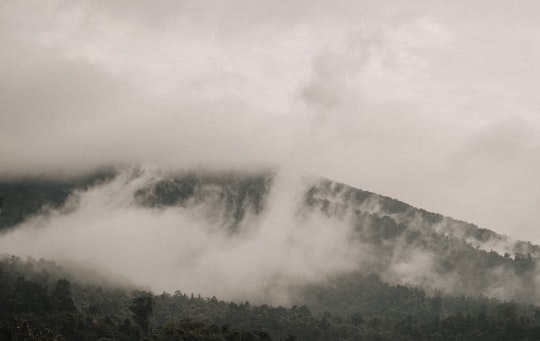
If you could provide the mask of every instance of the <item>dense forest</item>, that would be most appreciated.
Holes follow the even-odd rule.
[[[427,296],[422,290],[385,284],[374,275],[355,278],[355,290],[337,290],[350,303],[347,309],[332,312],[307,306],[277,307],[220,301],[216,298],[201,297],[197,294],[180,292],[155,294],[132,287],[82,283],[53,262],[32,259],[24,260],[11,256],[3,256],[0,261],[0,338],[7,340],[250,340],[538,340],[540,336],[540,308],[525,304],[502,302],[493,299],[443,296]],[[327,301],[328,306],[333,307],[332,301]]]

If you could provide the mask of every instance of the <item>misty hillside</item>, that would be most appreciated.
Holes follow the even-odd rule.
[[[305,206],[312,207],[316,206],[328,215],[342,217],[345,212],[352,209],[359,217],[366,213],[372,220],[376,217],[384,220],[381,226],[390,223],[400,229],[413,226],[432,229],[441,234],[464,240],[473,246],[488,251],[492,250],[502,254],[540,256],[540,247],[527,242],[518,241],[472,224],[413,207],[398,200],[324,179],[320,180],[305,191]],[[139,204],[150,207],[181,206],[194,203],[206,203],[210,201],[219,205],[225,222],[232,228],[238,225],[247,213],[260,214],[275,174],[269,172],[265,174],[245,174],[232,172],[197,174],[193,172],[154,181],[135,192],[135,198]],[[73,192],[86,189],[94,185],[111,180],[116,174],[112,171],[103,171],[90,176],[70,180],[32,179],[0,181],[0,197],[4,198],[2,218],[0,222],[0,230],[12,227],[45,209],[62,207]],[[380,227],[388,232],[395,227]]]
[[[505,300],[539,302],[540,294],[535,284],[537,276],[536,261],[540,248],[529,243],[516,241],[471,224],[413,207],[397,200],[316,177],[283,175],[274,171],[254,173],[231,172],[189,172],[170,174],[153,170],[130,170],[116,173],[106,172],[74,181],[23,180],[0,183],[0,192],[4,202],[0,225],[7,233],[0,241],[6,251],[16,243],[18,247],[28,244],[28,255],[63,261],[61,253],[74,253],[69,262],[80,261],[99,268],[105,263],[105,270],[158,290],[191,290],[235,300],[251,299],[260,302],[311,304],[315,309],[338,311],[344,309],[338,297],[341,291],[354,288],[357,275],[375,274],[387,283],[416,287],[431,293],[492,297]],[[91,229],[102,228],[119,254],[112,252],[101,259],[89,249],[87,254],[77,246],[79,234],[92,244]],[[167,266],[149,278],[133,268],[130,273],[120,260],[128,261],[138,247],[144,247],[156,263],[141,263],[148,267]],[[238,282],[221,268],[237,267],[234,273],[250,272],[254,281],[242,290],[237,290]],[[29,229],[37,229],[46,243],[55,244],[57,249],[51,251],[17,233]],[[147,235],[148,243],[124,246],[130,241],[114,241],[118,233]],[[53,229],[64,229],[73,240],[52,234]],[[134,220],[132,230],[127,226],[119,227],[130,214]],[[194,278],[187,280],[170,272],[187,272]],[[216,287],[207,283],[219,280],[223,285]],[[100,215],[114,217],[100,222]],[[161,248],[155,255],[151,253],[152,247]],[[140,232],[137,222],[146,221]]]
[[[239,172],[168,172],[156,169],[131,169],[96,173],[91,176],[63,181],[47,179],[15,180],[0,183],[1,209],[0,262],[1,296],[0,334],[9,338],[52,339],[94,339],[100,337],[120,339],[205,340],[259,340],[453,339],[459,336],[475,339],[535,339],[538,332],[540,290],[537,286],[539,246],[514,240],[468,223],[416,208],[397,200],[318,177],[283,171]]]
[[[375,276],[355,277],[355,289],[341,292],[351,302],[338,314],[328,311],[318,312],[305,305],[287,307],[228,302],[178,290],[172,293],[153,294],[136,288],[84,281],[71,272],[50,261],[1,256],[0,264],[0,339],[5,340],[202,340],[228,341],[297,340],[315,341],[336,340],[451,340],[459,339],[482,340],[537,340],[540,335],[540,308],[531,305],[500,302],[493,299],[444,296],[427,296],[421,290],[385,284]]]

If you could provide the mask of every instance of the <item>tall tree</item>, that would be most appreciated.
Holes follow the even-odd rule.
[[[133,314],[133,318],[135,322],[141,329],[144,333],[148,333],[149,329],[149,317],[153,310],[153,305],[154,303],[151,295],[143,295],[138,297],[134,298],[129,307],[130,310]]]
[[[51,295],[51,302],[53,310],[63,311],[67,311],[71,312],[76,311],[76,308],[72,297],[71,284],[68,280],[64,279],[60,279],[55,282]]]

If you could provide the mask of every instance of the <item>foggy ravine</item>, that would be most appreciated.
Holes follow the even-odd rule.
[[[126,279],[155,292],[180,290],[228,300],[289,305],[302,299],[302,288],[309,285],[323,285],[343,275],[376,273],[383,281],[420,287],[429,292],[490,297],[540,302],[540,294],[534,284],[540,275],[535,259],[540,255],[538,247],[531,244],[511,241],[488,230],[411,207],[401,202],[323,179],[286,170],[262,172],[194,172],[174,173],[148,168],[123,170],[113,178],[73,192],[59,208],[46,208],[1,235],[0,248],[3,253],[54,260],[68,268],[82,266]]]

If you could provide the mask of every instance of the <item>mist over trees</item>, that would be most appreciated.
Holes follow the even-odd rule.
[[[265,305],[251,305],[248,301],[240,304],[181,292],[154,294],[133,288],[103,287],[57,277],[69,274],[52,262],[19,259],[15,257],[4,256],[0,261],[0,336],[7,340],[89,340],[104,339],[127,340],[368,340],[448,340],[452,339],[507,340],[534,340],[540,338],[540,308],[528,304],[507,303],[485,298],[441,296],[428,296],[420,290],[385,284],[375,276],[355,278],[355,292],[341,288],[320,288],[318,294],[326,297],[319,303],[333,312],[316,308],[311,310],[308,306],[276,307]],[[344,300],[350,302],[343,310]]]
[[[400,201],[312,176],[289,177],[274,171],[245,174],[239,172],[171,173],[139,169],[106,173],[75,180],[20,180],[0,183],[4,200],[1,250],[7,254],[1,258],[0,335],[7,339],[147,339],[170,340],[367,340],[537,339],[540,334],[538,299],[536,286],[538,246],[513,240],[477,226],[410,206]]]
[[[169,173],[144,168],[98,174],[73,181],[31,181],[25,180],[0,183],[5,202],[0,221],[4,231],[0,244],[4,251],[23,256],[51,259],[63,263],[78,262],[150,287],[156,291],[174,291],[180,288],[226,299],[279,304],[290,304],[296,288],[326,282],[331,278],[356,272],[375,273],[389,283],[409,285],[453,295],[482,295],[506,300],[537,301],[540,297],[533,283],[539,275],[535,264],[540,248],[533,244],[517,241],[471,224],[413,207],[394,199],[315,177],[282,174],[272,170],[260,173],[226,172],[191,172]],[[240,280],[244,273],[251,273],[249,280]]]

